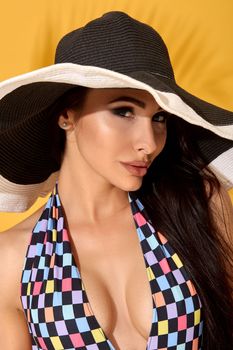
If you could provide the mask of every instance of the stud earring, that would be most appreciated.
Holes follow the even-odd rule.
[[[60,127],[63,129],[66,129],[68,125],[68,123],[64,121],[61,125],[60,123]]]

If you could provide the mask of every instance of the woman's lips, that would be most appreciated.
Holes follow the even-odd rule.
[[[145,175],[147,172],[147,168],[149,167],[145,166],[138,166],[127,163],[125,163],[121,162],[122,165],[133,175],[141,177]]]

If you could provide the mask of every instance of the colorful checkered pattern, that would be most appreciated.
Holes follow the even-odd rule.
[[[32,340],[32,350],[71,350],[75,349],[100,350],[114,350],[114,347],[99,324],[92,311],[77,267],[74,260],[61,206],[58,193],[57,183],[39,220],[33,230],[31,241],[27,251],[22,277],[21,298]],[[202,328],[203,324],[201,310],[201,302],[178,256],[173,250],[164,236],[156,232],[146,214],[143,206],[139,199],[133,199],[129,194],[129,200],[136,226],[138,236],[144,256],[148,279],[151,287],[153,303],[153,320],[147,345],[146,350],[196,350],[201,349]]]

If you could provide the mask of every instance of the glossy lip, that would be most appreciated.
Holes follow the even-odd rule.
[[[134,161],[132,162],[122,162],[123,164],[130,165],[138,167],[148,168],[150,163],[151,162],[138,161]]]
[[[146,162],[136,161],[134,162],[127,163],[121,162],[121,163],[131,174],[137,176],[141,177],[145,175],[147,173],[148,165],[149,167],[149,162]]]

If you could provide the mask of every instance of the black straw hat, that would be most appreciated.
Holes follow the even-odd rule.
[[[51,108],[58,99],[73,87],[82,86],[93,88],[134,88],[148,91],[162,108],[192,124],[202,127],[208,131],[205,138],[199,140],[206,161],[229,188],[233,185],[233,113],[208,103],[192,95],[177,85],[166,46],[159,34],[151,27],[132,18],[125,13],[116,11],[108,13],[90,22],[85,26],[69,33],[63,38],[58,45],[56,53],[55,64],[6,80],[0,84],[0,211],[23,211],[30,207],[39,196],[45,196],[52,188],[57,177],[60,166],[51,156],[53,141],[51,125]]]

